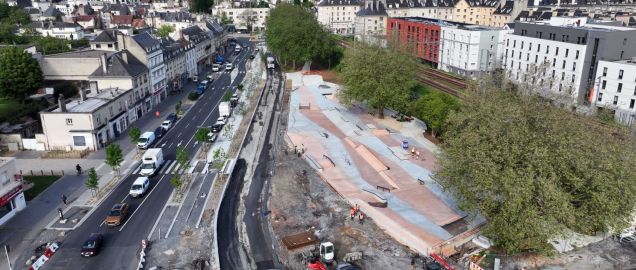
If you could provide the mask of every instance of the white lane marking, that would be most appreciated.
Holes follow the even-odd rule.
[[[97,168],[94,169],[97,171],[98,171],[107,164],[105,163],[100,164]]]
[[[173,160],[169,160],[168,162],[167,160],[163,167],[160,171],[159,173],[162,174],[167,170],[170,164],[171,163],[175,161]]]
[[[166,143],[163,143],[161,146],[162,148],[165,147]]]
[[[175,165],[177,165],[178,162],[175,160],[174,161],[167,170],[164,171],[165,174],[168,174],[172,169]]]
[[[173,147],[171,146],[175,143],[173,142],[171,142],[169,146],[168,147],[168,148]]]
[[[177,147],[181,146],[181,145],[183,141],[184,140],[180,140],[178,144],[177,143]]]
[[[180,167],[180,163],[179,165],[177,161],[177,165],[172,172],[173,173],[177,173]],[[168,174],[171,172],[166,173]]]
[[[134,174],[138,174],[141,168],[141,164],[131,173]]]
[[[165,175],[161,177],[161,178],[154,186],[147,195],[145,195],[143,200],[135,210],[127,219],[125,223],[120,227],[119,231],[121,232],[125,227],[130,220],[132,220],[132,219],[134,215],[141,207],[150,196],[152,193],[158,186],[165,177]]]
[[[184,128],[187,128],[189,126],[190,122],[188,122]]]
[[[179,132],[177,136],[177,138],[181,136],[182,134],[182,132]]]

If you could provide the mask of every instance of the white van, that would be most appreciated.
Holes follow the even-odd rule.
[[[225,66],[225,70],[227,71],[231,71],[233,68],[233,64],[231,63],[227,63]]]
[[[154,142],[156,137],[154,132],[144,132],[140,137],[137,143],[138,148],[141,149],[146,149]]]
[[[149,187],[149,178],[147,177],[138,177],[134,182],[131,187],[129,194],[131,197],[139,197],[143,196],[148,189]]]

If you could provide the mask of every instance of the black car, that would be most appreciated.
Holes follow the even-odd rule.
[[[248,58],[253,59],[255,58],[255,55],[249,55],[251,56]]]
[[[84,256],[88,257],[93,256],[98,254],[101,248],[103,241],[103,237],[102,235],[97,233],[92,233],[88,238],[83,244],[81,250],[81,255]]]
[[[169,120],[173,122],[174,123],[177,119],[177,117],[175,113],[172,113],[168,115],[166,119],[167,120]]]
[[[215,123],[215,124],[211,126],[211,132],[216,133],[220,132],[222,129],[224,125],[222,122],[219,122]]]
[[[156,138],[158,139],[162,137],[166,132],[166,130],[162,127],[157,127],[154,132]]]

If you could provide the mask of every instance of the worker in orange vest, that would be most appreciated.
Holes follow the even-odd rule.
[[[360,212],[359,216],[359,220],[360,224],[364,224],[363,223],[365,216],[363,212]]]
[[[350,211],[350,216],[351,220],[353,220],[355,216],[356,212],[355,208],[353,206]]]

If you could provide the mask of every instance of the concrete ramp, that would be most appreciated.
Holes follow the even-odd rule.
[[[384,171],[390,169],[383,163],[372,153],[363,145],[359,144],[356,148],[355,146],[355,151],[375,170],[378,172]]]

